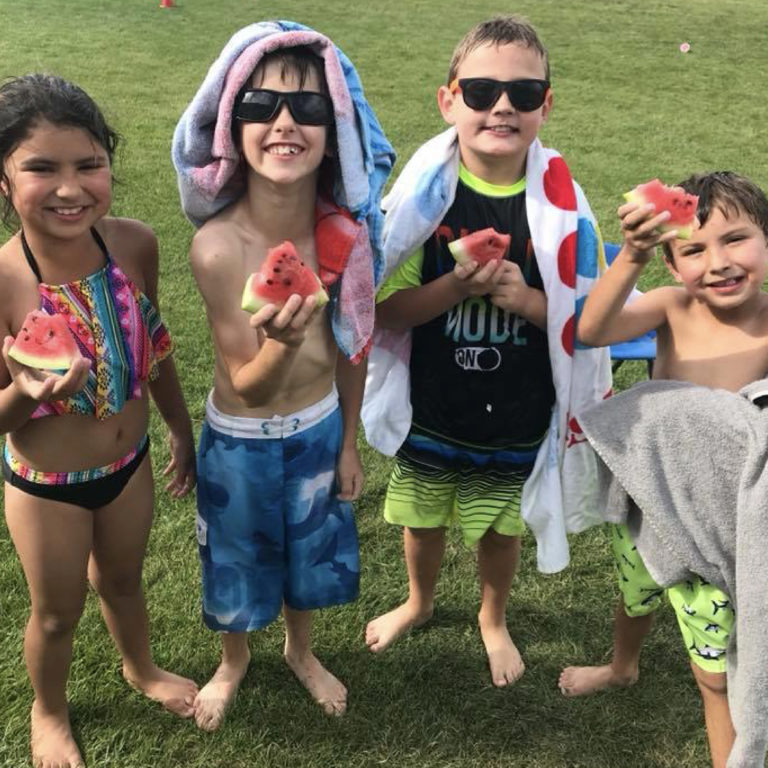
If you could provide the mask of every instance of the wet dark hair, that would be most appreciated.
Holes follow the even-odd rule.
[[[491,45],[498,46],[510,44],[516,44],[532,49],[538,53],[545,67],[545,79],[550,80],[550,69],[548,53],[533,26],[522,16],[513,14],[504,16],[497,16],[482,22],[473,27],[460,41],[454,50],[449,67],[447,83],[449,87],[456,77],[461,64],[471,52],[485,45]]]
[[[702,227],[714,211],[719,210],[727,218],[731,215],[746,215],[753,223],[759,227],[768,241],[768,199],[762,189],[748,178],[731,171],[719,171],[703,174],[695,174],[677,184],[688,193],[699,197],[696,215]],[[672,264],[674,258],[670,243],[663,243],[662,247],[665,258]]]
[[[0,85],[0,181],[7,187],[9,183],[5,170],[5,161],[18,145],[28,137],[33,129],[43,122],[62,127],[80,128],[85,131],[106,151],[111,166],[120,137],[107,123],[98,107],[88,94],[76,85],[55,75],[39,74],[29,74],[8,80]],[[15,214],[10,194],[4,196],[4,206],[0,217],[6,226],[10,228]]]

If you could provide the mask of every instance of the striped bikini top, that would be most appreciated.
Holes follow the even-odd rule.
[[[52,315],[59,314],[67,319],[81,354],[91,362],[91,368],[84,388],[67,399],[41,403],[31,415],[33,419],[51,415],[72,414],[95,415],[97,419],[103,420],[121,411],[126,401],[142,398],[142,382],[155,378],[158,373],[158,363],[172,352],[171,339],[156,309],[150,301],[112,260],[103,240],[94,228],[90,233],[105,256],[105,265],[91,275],[62,285],[50,285],[43,282],[39,267],[22,231],[21,240],[27,262],[37,278],[42,310]]]

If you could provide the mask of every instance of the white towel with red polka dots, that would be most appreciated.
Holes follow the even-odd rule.
[[[550,573],[566,568],[570,557],[566,533],[579,532],[602,521],[598,507],[597,462],[581,431],[576,417],[580,410],[607,397],[612,389],[609,350],[583,347],[575,340],[575,325],[587,293],[604,267],[601,241],[593,214],[581,188],[573,181],[563,157],[536,139],[529,149],[526,165],[526,205],[531,238],[548,301],[547,331],[556,400],[548,433],[523,491],[522,516],[536,537],[538,569]],[[454,127],[426,142],[409,161],[384,201],[384,279],[433,233],[453,202],[458,181],[459,151]],[[362,416],[369,444],[386,455],[394,455],[408,434],[412,415],[409,397],[410,335],[377,328],[370,358]]]

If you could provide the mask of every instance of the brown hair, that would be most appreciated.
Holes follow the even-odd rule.
[[[296,46],[283,48],[268,52],[260,59],[251,76],[248,85],[252,82],[258,87],[263,81],[266,65],[276,61],[280,67],[280,74],[283,79],[290,74],[295,74],[299,83],[299,88],[303,88],[309,75],[310,71],[314,71],[318,78],[321,92],[328,94],[323,58],[314,53],[309,46]],[[255,83],[254,77],[259,78]]]
[[[696,215],[702,227],[716,208],[725,216],[745,214],[760,229],[768,241],[768,198],[759,186],[744,176],[730,171],[720,171],[704,174],[694,174],[678,184],[688,193],[699,197]],[[668,262],[673,263],[673,253],[669,243],[662,243],[664,255]]]
[[[541,42],[533,26],[524,17],[517,15],[507,15],[494,17],[478,24],[465,35],[455,48],[450,64],[448,74],[448,86],[455,79],[460,65],[471,52],[484,45],[493,45],[497,46],[515,43],[534,50],[539,53],[545,65],[546,79],[550,80],[550,72],[548,52]]]

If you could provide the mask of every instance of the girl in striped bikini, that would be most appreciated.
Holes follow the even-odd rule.
[[[122,657],[124,677],[130,684],[183,718],[192,715],[196,684],[157,667],[151,657],[141,571],[153,510],[153,479],[148,453],[148,393],[152,396],[169,429],[171,453],[167,488],[173,496],[185,496],[195,485],[193,438],[189,416],[170,354],[171,340],[157,313],[158,250],[154,234],[141,222],[107,217],[111,202],[111,166],[117,138],[92,100],[80,88],[55,76],[29,75],[0,85],[0,192],[5,203],[3,221],[17,231],[0,249],[0,338],[4,338],[0,363],[0,434],[6,435],[3,457],[5,516],[29,586],[32,612],[25,632],[24,653],[35,698],[31,710],[31,748],[35,766],[71,768],[84,764],[70,728],[66,691],[74,630],[82,612],[89,580],[98,593],[104,618]],[[66,372],[42,371],[20,365],[7,354],[28,312],[34,309],[65,316],[81,355]]]

